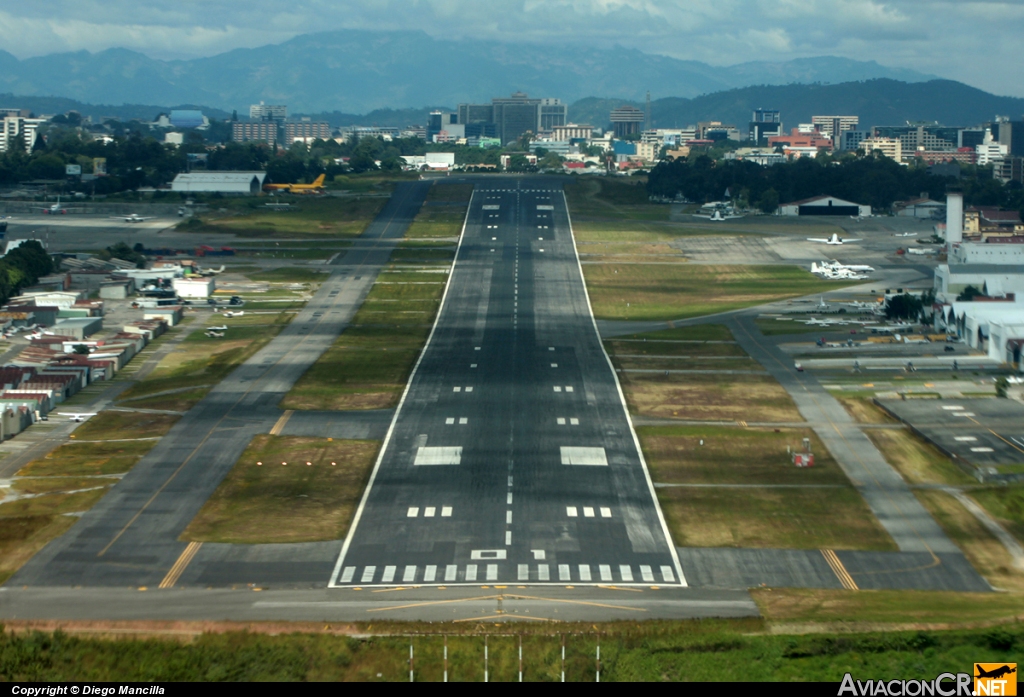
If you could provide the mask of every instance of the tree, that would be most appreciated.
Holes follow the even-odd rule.
[[[72,349],[74,354],[81,355],[88,355],[90,352],[88,346],[83,344],[75,344]]]
[[[918,318],[922,311],[922,302],[920,298],[910,294],[906,293],[890,297],[887,301],[885,307],[885,314],[887,319],[899,319],[912,320]]]
[[[972,285],[969,285],[956,297],[956,301],[972,301],[978,297],[985,297],[983,292]]]

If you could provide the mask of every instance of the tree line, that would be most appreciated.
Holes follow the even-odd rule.
[[[30,240],[23,243],[11,250],[0,259],[0,304],[5,303],[13,296],[20,292],[23,287],[34,285],[41,277],[54,272],[54,261],[38,241]]]
[[[823,153],[816,158],[802,158],[773,166],[764,166],[741,160],[715,160],[703,154],[659,163],[650,173],[647,186],[649,195],[672,198],[681,195],[690,201],[703,203],[731,198],[742,207],[755,207],[766,213],[774,213],[780,204],[823,195],[830,195],[871,207],[878,212],[888,211],[895,201],[916,199],[923,194],[934,200],[943,200],[948,186],[955,184],[963,188],[966,204],[972,205],[1000,206],[1009,209],[1024,210],[1024,190],[1020,182],[1012,181],[1005,185],[993,176],[991,167],[964,166],[960,178],[930,175],[927,165],[921,161],[905,166],[877,153],[864,157],[845,153],[834,157]]]

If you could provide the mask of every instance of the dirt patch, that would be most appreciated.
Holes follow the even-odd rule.
[[[840,395],[837,399],[856,420],[861,423],[878,424],[890,423],[894,424],[899,422],[886,412],[876,405],[870,399],[864,398],[841,397]]]

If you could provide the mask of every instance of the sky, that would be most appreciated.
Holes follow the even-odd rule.
[[[161,59],[212,56],[227,50],[282,42],[299,34],[335,29],[422,30],[436,38],[485,38],[505,42],[579,42],[591,45],[616,44],[648,52],[723,66],[753,60],[777,61],[831,55],[913,69],[961,81],[1000,95],[1024,96],[1024,72],[1019,68],[1024,26],[1024,0],[288,0],[201,0],[54,0],[16,3],[0,1],[0,47],[21,58],[59,52],[124,47]]]

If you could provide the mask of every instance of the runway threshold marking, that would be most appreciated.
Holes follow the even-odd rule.
[[[164,589],[173,587],[196,554],[202,546],[203,542],[192,542],[187,545],[185,549],[160,583],[158,588]]]
[[[302,347],[309,336],[309,332],[294,344],[275,362],[266,366],[261,376],[251,382],[245,392],[227,409],[225,413],[182,463],[165,481],[125,525],[96,556],[101,558],[141,516],[145,511],[177,476],[200,450],[212,436],[230,412],[248,396],[265,376],[298,349]],[[392,214],[391,218],[376,239],[378,241],[383,240],[386,233],[395,219],[396,214]],[[353,271],[358,272],[366,262],[366,258],[372,250],[368,250],[366,254]],[[313,319],[314,323],[318,325],[325,321],[322,316]],[[343,273],[338,279],[345,281]]]
[[[270,431],[270,435],[278,436],[294,413],[294,410],[286,410],[277,421]]]
[[[821,552],[830,567],[842,585],[845,590],[859,590],[858,586],[854,580],[833,550],[829,549],[822,549]]]
[[[1024,450],[1008,440],[995,431],[980,423],[972,417],[968,416],[967,418],[978,426],[987,430],[993,435],[1011,447],[1020,452],[1024,453]]]

